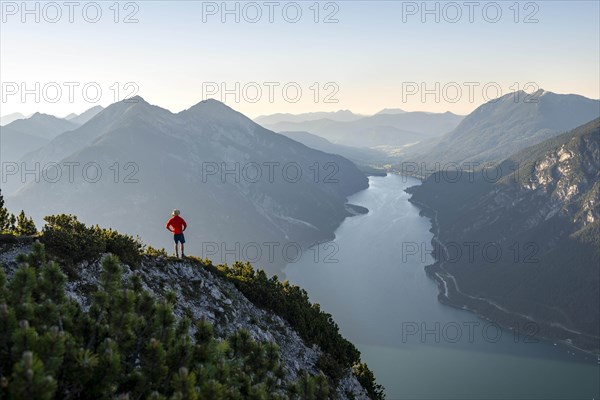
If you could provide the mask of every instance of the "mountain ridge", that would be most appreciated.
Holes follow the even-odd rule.
[[[464,117],[450,113],[441,114],[422,112],[406,112],[398,114],[378,114],[361,118],[354,121],[335,121],[328,119],[324,119],[302,122],[282,122],[274,124],[264,124],[268,128],[276,132],[291,131],[305,131],[322,137],[334,143],[360,147],[391,146],[400,147],[424,140],[451,131]]]
[[[26,118],[26,116],[19,112],[15,112],[15,113],[8,114],[0,117],[0,126],[4,126],[16,120]]]
[[[508,158],[489,170],[502,173],[492,181],[483,178],[486,172],[479,170],[453,182],[444,181],[438,173],[430,175],[421,186],[410,188],[411,200],[434,220],[436,263],[426,268],[428,275],[438,282],[440,289],[439,300],[458,307],[466,307],[507,326],[535,322],[541,336],[566,341],[588,351],[598,353],[599,327],[597,298],[600,293],[597,263],[600,243],[600,119],[596,119],[577,128],[525,149]],[[457,249],[452,256],[445,243],[461,244],[473,242],[481,246],[490,243],[505,255],[494,262],[477,252],[472,260],[466,260],[464,255],[455,260]]]
[[[481,105],[463,119],[454,130],[428,143],[416,145],[406,150],[405,158],[414,161],[425,162],[429,164],[464,163],[469,162],[482,163],[499,161],[525,148],[536,144],[563,132],[574,128],[600,116],[600,101],[573,94],[558,94],[540,89],[531,95],[523,91],[510,93]]]
[[[199,253],[206,242],[229,243],[234,248],[253,242],[293,243],[303,246],[332,239],[334,231],[344,218],[353,215],[345,206],[347,196],[368,186],[368,180],[353,163],[342,157],[312,149],[284,136],[265,129],[242,114],[215,100],[204,101],[176,114],[136,97],[128,102],[119,102],[107,107],[79,128],[59,136],[38,151],[26,155],[23,160],[30,163],[68,163],[82,166],[96,163],[103,169],[101,179],[92,186],[80,176],[75,182],[31,182],[7,195],[7,203],[23,204],[38,222],[43,215],[73,211],[87,222],[101,223],[99,216],[103,214],[114,227],[122,231],[140,235],[153,245],[166,246],[166,236],[156,229],[164,224],[165,212],[176,207],[184,211],[197,228],[192,234],[191,246]],[[98,198],[94,191],[105,200],[99,207],[90,207]],[[50,200],[41,205],[35,200],[41,196]],[[179,194],[174,201],[164,193]],[[134,185],[122,181],[133,176]],[[116,164],[122,171],[114,171]]]
[[[103,106],[98,105],[86,110],[79,115],[73,113],[64,118],[76,124],[82,125],[90,119],[92,118],[98,113],[103,110]]]
[[[0,160],[5,161],[16,162],[24,155],[34,150],[43,146],[65,131],[76,129],[78,125],[69,121],[56,117],[52,115],[44,114],[38,112],[27,118],[17,119],[6,125],[0,126],[0,139],[2,146],[0,146]]]
[[[265,124],[272,124],[280,122],[305,122],[320,119],[328,119],[336,121],[349,121],[359,119],[365,116],[358,114],[356,114],[349,110],[340,110],[333,112],[311,112],[299,114],[283,113],[279,113],[267,115],[262,115],[253,119],[254,121],[262,125]]]

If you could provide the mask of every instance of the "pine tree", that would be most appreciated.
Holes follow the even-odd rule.
[[[64,332],[59,330],[58,326],[52,326],[46,333],[39,338],[37,344],[36,342],[37,353],[44,362],[46,372],[51,375],[54,376],[63,362],[65,351],[65,340],[66,336]]]
[[[192,372],[190,373],[187,368],[181,367],[174,377],[173,376],[172,384],[174,391],[173,399],[182,400],[194,400],[198,399],[198,394],[195,389],[196,379],[196,375]]]
[[[98,397],[103,398],[112,398],[117,388],[116,383],[122,374],[122,358],[117,343],[108,337],[99,347],[98,353],[100,354],[97,375],[103,377],[103,380],[98,380],[96,384],[99,390]]]
[[[9,398],[14,399],[36,399],[49,400],[53,398],[56,387],[56,381],[50,376],[45,374],[43,362],[32,352],[27,351],[23,353],[20,361],[15,365],[12,376],[12,381],[9,387]]]
[[[142,370],[148,381],[147,383],[150,389],[160,389],[164,379],[166,378],[169,371],[166,364],[167,358],[167,354],[161,342],[152,337],[142,353],[141,360]]]
[[[0,233],[4,232],[9,231],[10,227],[11,216],[5,206],[4,199],[1,192],[1,188],[0,190]]]
[[[9,232],[14,233],[14,232],[16,228],[16,219],[15,215],[11,213],[9,218],[9,222],[7,230]]]
[[[18,328],[18,323],[13,309],[9,307],[3,302],[0,306],[0,365],[5,366],[9,366],[13,364],[11,348],[13,344],[11,338],[13,332]],[[0,373],[0,377],[4,378],[3,374],[7,374],[7,371],[3,369]],[[0,398],[2,398],[2,393],[0,390]]]
[[[123,279],[124,267],[115,255],[103,257],[100,283],[92,293],[89,306],[86,310],[65,294],[66,277],[59,263],[47,260],[44,244],[35,242],[29,254],[16,257],[19,268],[9,279],[0,267],[0,399],[59,398],[103,398],[174,400],[192,400],[207,398],[218,400],[243,399],[277,400],[285,398],[312,400],[329,398],[326,377],[312,377],[305,373],[297,383],[288,385],[281,382],[285,375],[275,343],[262,344],[252,339],[248,331],[240,330],[223,339],[216,339],[212,325],[203,319],[193,322],[186,315],[176,318],[173,309],[177,299],[175,292],[166,292],[162,298],[147,292],[139,276]],[[193,330],[195,341],[189,336]]]
[[[327,378],[323,375],[319,375],[315,377],[315,381],[316,389],[315,395],[317,399],[325,399],[329,397],[329,387]]]
[[[318,400],[315,396],[316,387],[314,379],[305,372],[300,378],[297,384],[298,390],[298,398],[301,400]]]
[[[19,235],[33,235],[37,233],[37,230],[34,222],[32,218],[27,218],[23,210],[21,211],[17,218],[16,217],[16,222],[15,233]]]

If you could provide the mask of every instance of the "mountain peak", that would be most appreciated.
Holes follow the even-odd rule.
[[[242,114],[236,111],[222,102],[211,98],[203,100],[189,108],[179,113],[179,115],[186,117],[219,120],[242,119],[252,121]]]
[[[35,112],[35,113],[31,115],[28,119],[33,120],[31,121],[50,120],[56,120],[63,119],[52,115],[39,112]]]
[[[152,106],[147,102],[140,96],[135,96],[130,98],[121,100],[114,103],[110,105],[101,111],[100,114],[107,111],[119,110],[123,111],[127,111],[136,108],[144,108]]]
[[[122,100],[123,102],[128,103],[137,103],[150,104],[144,100],[141,96],[137,95],[130,98]]]
[[[189,110],[194,109],[206,108],[215,109],[224,109],[233,111],[233,109],[228,106],[224,103],[215,99],[211,98],[200,101],[200,102],[189,108],[191,109]]]
[[[541,89],[531,93],[523,91],[507,94],[480,106],[470,114],[451,132],[442,137],[426,151],[428,161],[443,162],[479,162],[498,161],[530,146],[586,123],[598,116],[599,101],[572,94],[558,94]]]
[[[27,118],[24,115],[18,112],[16,112],[11,114],[5,115],[0,117],[0,126],[4,126],[16,120]]]
[[[375,115],[388,114],[403,114],[407,112],[399,108],[384,108],[384,109],[375,114]]]
[[[81,117],[81,121],[77,121],[82,125],[86,125],[89,123],[97,123],[101,125],[108,123],[112,125],[120,123],[127,123],[132,118],[140,119],[149,122],[162,118],[167,114],[172,114],[167,110],[162,108],[148,103],[140,96],[135,96],[130,98],[121,100],[111,104],[105,108],[98,106],[88,110],[75,118],[77,119]]]
[[[104,109],[101,105],[96,105],[91,108],[86,110],[79,115],[75,114],[70,115],[64,118],[76,124],[82,125],[88,121]]]

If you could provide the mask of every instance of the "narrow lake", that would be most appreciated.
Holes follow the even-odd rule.
[[[319,303],[325,311],[332,314],[343,335],[357,345],[364,360],[374,372],[378,380],[386,389],[387,399],[600,399],[600,366],[594,357],[545,341],[533,340],[522,333],[503,329],[469,312],[442,305],[437,300],[437,286],[425,275],[424,266],[433,263],[430,254],[432,233],[430,220],[419,215],[419,209],[409,203],[405,188],[419,184],[419,180],[395,175],[384,177],[371,177],[369,188],[352,196],[348,202],[366,207],[370,210],[369,214],[346,219],[336,232],[336,240],[307,252],[297,262],[287,265],[285,272],[287,279],[307,290],[312,301]]]

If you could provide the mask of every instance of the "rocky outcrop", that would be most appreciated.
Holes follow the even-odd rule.
[[[422,185],[407,190],[414,195],[411,200],[433,219],[437,264],[427,267],[428,275],[439,282],[441,301],[463,308],[467,308],[507,326],[534,324],[537,335],[568,342],[591,352],[600,352],[599,307],[597,299],[600,294],[598,259],[600,254],[600,120],[596,119],[578,128],[520,152],[490,169],[491,173],[478,171],[457,182],[449,182],[432,175]],[[462,254],[448,256],[448,247],[463,249]],[[483,175],[492,177],[497,170],[503,173],[497,180],[482,179]],[[472,254],[468,252],[469,247],[476,249]]]
[[[205,319],[213,325],[217,336],[225,337],[241,328],[247,330],[253,339],[262,342],[273,342],[278,345],[280,358],[285,372],[284,381],[293,382],[305,371],[311,374],[319,374],[316,363],[322,352],[318,346],[308,346],[291,326],[279,316],[256,306],[243,295],[235,286],[209,271],[198,267],[197,263],[183,260],[176,261],[165,257],[152,258],[146,257],[140,267],[134,269],[124,264],[123,279],[129,279],[133,274],[141,278],[143,288],[159,297],[163,297],[169,291],[175,293],[177,299],[174,309],[175,316],[187,316],[193,320]],[[99,282],[102,269],[100,262],[85,262],[78,265],[70,274],[66,293],[85,309],[90,303],[89,295]],[[336,399],[368,399],[369,397],[354,375],[349,371],[340,382],[336,391]],[[0,262],[10,277],[18,267],[15,259],[19,253],[29,253],[30,244],[10,245],[8,250],[0,250]]]

